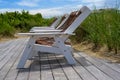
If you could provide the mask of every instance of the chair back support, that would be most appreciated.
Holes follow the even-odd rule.
[[[65,14],[60,21],[56,28],[57,29],[59,29],[61,26],[62,28],[62,26],[66,21],[69,17],[69,15],[67,14]]]
[[[51,26],[52,27],[56,29],[59,29],[57,28],[61,27],[61,25],[63,25],[66,20],[67,20],[69,15],[67,14],[64,15],[60,18],[56,18],[55,20]]]
[[[75,11],[71,13],[65,23],[60,27],[58,28],[63,30],[61,31],[64,32],[73,22],[77,17],[80,13],[81,15],[81,11]]]
[[[86,18],[91,12],[91,11],[88,7],[84,6],[77,12],[77,15],[75,20],[74,18],[72,24],[68,25],[70,26],[68,27],[64,30],[64,33],[67,33],[72,34],[76,29]]]
[[[56,26],[57,25],[58,25],[60,20],[62,19],[60,18],[56,18],[55,16],[55,18],[50,26],[50,27],[55,28]]]

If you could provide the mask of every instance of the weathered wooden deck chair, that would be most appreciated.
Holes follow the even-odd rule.
[[[60,54],[64,55],[69,64],[75,64],[75,61],[72,55],[72,51],[73,53],[71,45],[67,44],[65,44],[65,43],[69,36],[73,34],[73,33],[76,29],[85,19],[90,13],[91,12],[90,9],[85,6],[83,7],[78,11],[72,13],[68,19],[62,26],[65,26],[63,27],[62,27],[62,31],[60,32],[55,32],[41,33],[43,32],[37,33],[19,33],[19,35],[28,36],[30,36],[30,38],[26,46],[26,48],[25,48],[22,56],[17,67],[18,68],[24,68],[24,66],[29,57],[30,56],[35,54],[31,54],[31,52],[35,50],[36,51],[51,53]],[[49,40],[47,46],[45,43],[45,45],[41,43],[37,42],[40,44],[35,44],[36,40],[40,38],[38,37],[52,37],[55,39],[51,41],[50,42],[49,44]]]
[[[69,16],[68,14],[64,14],[59,21],[60,22],[56,25],[53,26],[55,27],[34,27],[29,31],[32,32],[49,32],[47,31],[52,32],[62,31],[59,29],[61,26],[62,25],[65,23]]]
[[[59,23],[62,18],[63,17],[58,17],[57,19],[55,16],[55,18],[50,26],[38,26],[40,27],[36,26],[34,27],[30,30],[39,29],[45,29],[49,28],[54,29]]]

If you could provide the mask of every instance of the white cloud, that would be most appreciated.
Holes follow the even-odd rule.
[[[11,8],[13,9],[7,8],[3,9],[0,9],[0,13],[11,12],[17,11],[21,12],[21,9],[17,9]]]
[[[16,3],[21,6],[34,7],[38,6],[38,2],[41,0],[23,0],[19,2]]]
[[[67,6],[53,8],[41,9],[36,9],[32,10],[34,9],[29,10],[29,13],[32,14],[41,13],[43,17],[47,17],[45,18],[51,17],[63,15],[63,14],[68,13],[68,14],[72,11],[74,11],[80,9],[82,5],[78,5],[74,7],[75,6],[65,5]],[[7,8],[9,9],[0,9],[0,13],[7,12],[5,11],[10,12],[19,11],[20,12],[23,10],[21,9],[13,9]]]
[[[42,9],[30,10],[29,12],[32,14],[41,13],[43,17],[49,17],[61,15],[63,13],[58,9],[60,8],[51,8],[47,9]]]
[[[68,13],[68,14],[73,11],[80,9],[82,6],[83,5],[78,5],[74,7],[75,6],[66,5],[68,6],[58,7],[54,8],[42,9],[30,10],[29,12],[32,14],[41,13],[43,17],[49,17],[58,16]]]
[[[82,0],[82,3],[85,3],[88,7],[93,8],[93,6],[97,8],[101,8],[104,7],[106,0]]]
[[[32,14],[41,13],[43,17],[50,17],[62,15],[66,13],[71,13],[69,12],[74,11],[79,9],[84,5],[88,6],[91,10],[92,9],[95,8],[93,6],[95,5],[96,8],[102,8],[100,7],[106,5],[104,4],[106,0],[68,0],[71,1],[79,1],[77,2],[82,1],[82,3],[77,5],[71,5],[73,4],[63,6],[61,7],[48,8],[38,9],[33,9],[35,10],[31,9],[30,8],[29,13]],[[19,2],[19,6],[21,3],[22,6],[26,6],[33,7],[38,5],[38,2],[41,0],[21,0],[23,1]],[[21,9],[0,9],[0,12],[10,11],[11,12],[18,10],[16,11],[21,11]],[[59,0],[54,0],[57,1],[61,1]]]
[[[46,18],[55,16],[62,15],[64,13],[61,9],[63,8],[50,8],[48,9],[39,9],[33,10],[29,10],[29,13],[32,14],[41,13],[43,17],[47,17]],[[9,8],[3,8],[5,9],[0,9],[0,13],[11,12],[17,11],[21,12],[23,10],[21,9],[17,9],[11,8],[13,9]]]

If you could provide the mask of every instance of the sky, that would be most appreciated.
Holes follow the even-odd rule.
[[[110,8],[117,6],[115,5],[120,6],[120,0],[0,0],[0,13],[3,13],[7,11],[10,12],[19,11],[21,12],[23,10],[29,11],[30,15],[31,14],[41,13],[43,17],[52,17],[62,15],[66,13],[70,13],[72,11],[80,9],[83,6],[87,6],[92,10],[96,8],[98,9],[103,8],[107,8],[105,7]]]

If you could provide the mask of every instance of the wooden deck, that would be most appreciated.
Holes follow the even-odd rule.
[[[75,51],[74,56],[77,62],[75,65],[68,65],[66,61],[62,55],[46,54],[40,53],[38,57],[37,55],[34,60],[27,61],[27,64],[24,66],[27,68],[19,70],[17,69],[16,68],[16,67],[21,56],[23,50],[26,44],[27,40],[27,39],[23,38],[25,39],[19,39],[8,41],[9,42],[0,43],[0,80],[120,80],[120,64],[118,63],[111,63],[110,61],[104,60],[99,59],[91,57],[87,55],[82,52],[76,52]]]

